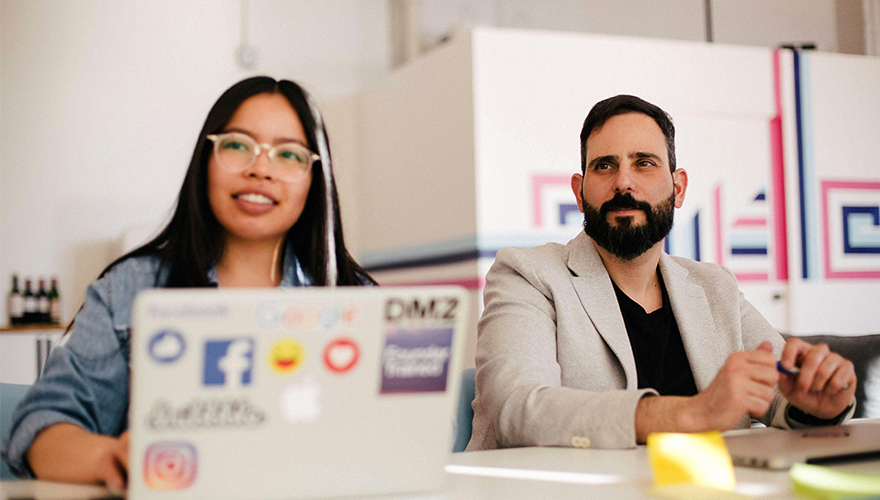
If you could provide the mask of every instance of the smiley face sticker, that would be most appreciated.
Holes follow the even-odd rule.
[[[329,370],[335,373],[343,373],[348,371],[355,366],[359,358],[360,352],[358,344],[352,340],[347,338],[337,338],[329,343],[325,348],[324,353],[324,363]]]
[[[304,364],[305,358],[305,350],[301,343],[294,339],[290,338],[285,338],[275,342],[269,352],[268,357],[269,367],[276,373],[282,375],[292,374]]]

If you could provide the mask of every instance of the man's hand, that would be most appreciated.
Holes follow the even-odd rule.
[[[774,387],[779,379],[779,374],[775,366],[776,359],[772,352],[772,344],[766,340],[756,350],[737,352],[730,355],[710,385],[704,391],[693,397],[691,414],[695,415],[698,426],[704,429],[727,430],[732,428],[747,414],[756,418],[766,414],[775,396]]]
[[[700,432],[712,430],[728,430],[734,427],[745,414],[758,418],[767,412],[775,396],[774,388],[780,376],[775,366],[776,362],[770,342],[765,341],[756,350],[739,352],[731,354],[710,385],[704,391],[693,397],[646,397],[641,400],[636,410],[636,435],[638,442],[644,442],[650,432]]]
[[[850,404],[855,391],[857,382],[852,362],[835,353],[831,352],[826,344],[813,345],[792,336],[787,341],[780,360],[781,366],[787,370],[797,367],[801,370],[797,374],[781,376],[778,385],[780,392],[794,406],[807,413],[822,419],[831,419],[841,414]]]

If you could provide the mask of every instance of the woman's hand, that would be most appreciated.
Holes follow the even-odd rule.
[[[127,485],[128,453],[129,441],[127,431],[117,438],[91,433],[74,424],[63,423],[50,426],[38,434],[27,454],[28,463],[38,479],[74,483],[102,483],[115,490],[123,491]]]
[[[98,479],[112,489],[120,491],[124,491],[127,484],[128,456],[129,441],[127,430],[120,437],[109,441],[103,441],[99,451],[94,469],[96,471]]]

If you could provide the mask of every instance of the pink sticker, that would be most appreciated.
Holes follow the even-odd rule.
[[[144,463],[144,479],[147,486],[155,490],[180,490],[185,489],[192,485],[197,475],[197,451],[191,444],[184,442],[158,442],[149,446],[145,454]]]
[[[346,372],[355,366],[359,358],[360,352],[358,345],[353,340],[346,338],[338,338],[329,343],[324,350],[324,362],[328,369],[336,373],[342,373]]]

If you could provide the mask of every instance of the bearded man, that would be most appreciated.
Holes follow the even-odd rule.
[[[783,428],[838,424],[849,419],[854,411],[856,379],[852,363],[821,345],[811,345],[796,338],[785,341],[741,294],[733,274],[722,266],[666,255],[661,242],[672,228],[674,208],[681,208],[687,187],[687,172],[676,167],[673,121],[662,109],[637,97],[621,95],[597,103],[588,114],[580,135],[582,172],[572,175],[571,188],[584,217],[584,231],[566,245],[552,243],[529,249],[510,248],[499,251],[487,277],[477,343],[473,434],[467,450],[520,446],[559,446],[626,448],[644,442],[650,432],[696,432],[749,427],[752,420]]]

